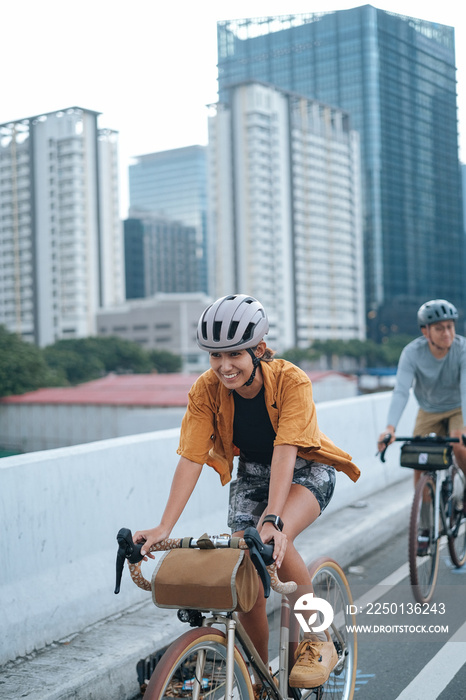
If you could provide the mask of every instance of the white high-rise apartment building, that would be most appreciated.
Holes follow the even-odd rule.
[[[44,114],[0,125],[0,324],[40,346],[51,344],[58,339],[89,336],[96,333],[96,313],[99,308],[123,302],[124,296],[124,270],[122,225],[119,214],[117,132],[97,128],[98,112],[74,107],[66,110]]]
[[[362,244],[360,155],[358,134],[350,129],[348,114],[339,109],[257,82],[248,82],[231,87],[229,103],[214,104],[215,113],[209,119],[209,149],[208,154],[210,247],[212,251],[210,275],[217,296],[238,292],[252,294],[263,303],[270,317],[269,345],[279,350],[295,347],[308,347],[315,339],[365,339],[364,284]]]

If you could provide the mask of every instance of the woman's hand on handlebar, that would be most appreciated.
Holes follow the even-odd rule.
[[[280,568],[287,548],[287,535],[284,533],[277,530],[272,523],[267,522],[258,529],[262,541],[266,544],[274,540],[274,549],[273,556],[278,569]]]
[[[160,525],[154,528],[135,532],[133,536],[133,542],[136,544],[143,544],[141,551],[141,553],[144,557],[144,561],[147,561],[147,557],[154,559],[154,555],[150,552],[150,548],[154,545],[160,542],[169,536],[170,533]]]

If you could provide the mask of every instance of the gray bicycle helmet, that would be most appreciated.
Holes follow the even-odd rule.
[[[248,349],[257,346],[270,329],[266,313],[261,303],[251,296],[241,294],[224,296],[216,301],[204,311],[198,323],[197,336],[197,343],[201,349],[211,352],[221,352],[236,349]]]
[[[458,318],[458,312],[455,306],[446,300],[442,299],[435,299],[425,303],[419,308],[417,316],[419,325],[421,328],[436,322],[450,320],[456,321]]]

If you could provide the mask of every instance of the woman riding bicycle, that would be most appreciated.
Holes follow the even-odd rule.
[[[360,473],[348,454],[337,447],[319,430],[310,379],[302,370],[287,361],[275,358],[263,339],[269,329],[268,319],[261,303],[247,294],[221,297],[206,309],[198,322],[197,344],[209,354],[211,368],[198,379],[190,390],[187,410],[182,422],[178,452],[181,456],[173,480],[167,504],[160,523],[155,528],[136,532],[133,541],[146,543],[141,553],[149,557],[149,547],[169,536],[190,497],[205,463],[217,470],[223,486],[231,480],[234,456],[239,455],[238,476],[230,495],[229,524],[235,536],[241,536],[247,526],[257,527],[264,542],[274,541],[274,557],[284,580],[292,580],[312,591],[311,580],[306,565],[293,544],[296,537],[316,519],[328,504],[334,492],[335,469],[344,472],[355,482]],[[310,688],[324,684],[337,661],[336,651],[326,632],[304,638],[298,649],[297,661],[290,675],[290,683],[296,687]],[[248,613],[241,614],[241,620],[263,660],[267,663],[268,647],[268,626],[264,595],[259,594],[255,607]]]

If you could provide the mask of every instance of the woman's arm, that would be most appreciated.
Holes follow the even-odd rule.
[[[293,445],[278,445],[274,447],[271,465],[271,473],[269,489],[268,505],[264,515],[271,514],[281,516],[290,491],[296,460],[298,448]],[[286,550],[287,542],[287,534],[277,531],[272,523],[265,523],[260,530],[261,537],[264,542],[268,542],[273,539],[274,541],[274,556],[277,566],[280,567]]]
[[[191,461],[181,456],[175,471],[167,503],[159,525],[151,529],[136,532],[132,538],[135,543],[145,542],[144,547],[140,553],[146,557],[155,558],[149,551],[151,546],[168,537],[183,511],[196,485],[202,470],[203,465]]]

